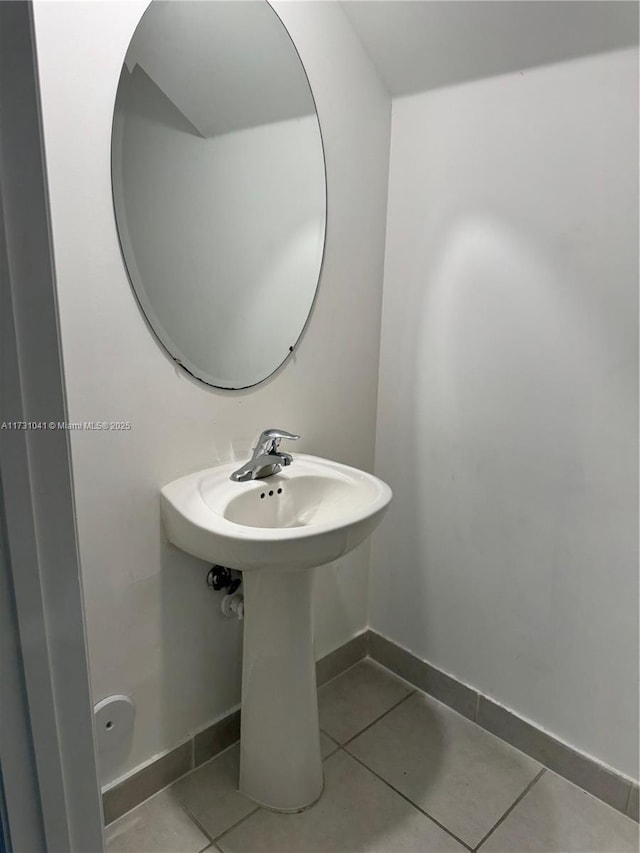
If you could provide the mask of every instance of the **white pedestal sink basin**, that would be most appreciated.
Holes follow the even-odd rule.
[[[378,478],[354,468],[312,456],[297,454],[290,466],[267,478],[235,483],[228,479],[239,463],[231,463],[188,475],[161,489],[163,525],[170,542],[196,557],[243,571],[245,608],[243,666],[240,790],[260,804],[279,811],[298,811],[313,803],[322,793],[323,780],[320,753],[311,598],[315,567],[332,562],[361,544],[379,523],[391,499],[391,489]]]

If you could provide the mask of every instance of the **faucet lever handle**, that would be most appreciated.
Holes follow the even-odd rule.
[[[270,454],[277,453],[282,439],[291,440],[298,440],[300,436],[281,429],[272,428],[263,431],[259,437],[253,453],[261,453]]]

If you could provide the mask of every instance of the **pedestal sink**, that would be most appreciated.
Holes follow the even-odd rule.
[[[192,474],[170,483],[161,490],[163,526],[170,542],[195,557],[242,571],[245,603],[242,694],[240,791],[262,805],[278,811],[298,811],[312,804],[322,793],[323,781],[320,751],[311,597],[315,568],[334,561],[364,541],[380,521],[391,499],[391,490],[384,482],[365,472],[317,457],[297,453],[292,464],[275,475],[246,482],[232,482],[229,478],[238,463],[231,463]]]

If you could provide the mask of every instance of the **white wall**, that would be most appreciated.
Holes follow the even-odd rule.
[[[199,137],[148,76],[138,69],[121,82],[114,122],[114,199],[122,243],[136,291],[146,315],[169,350],[190,372],[219,387],[240,388],[255,384],[278,368],[301,333],[313,302],[322,260],[326,204],[322,145],[316,115],[248,128],[212,138]]]
[[[638,774],[638,508],[637,504],[638,54],[631,49],[534,69],[394,100],[383,310],[376,471],[394,488],[394,502],[372,544],[371,625],[376,630],[586,752],[636,779]]]
[[[132,695],[138,710],[134,740],[124,763],[114,772],[123,773],[176,743],[236,705],[240,697],[241,624],[222,619],[217,598],[205,590],[206,565],[167,545],[160,532],[158,487],[181,475],[226,460],[245,457],[259,429],[278,425],[303,435],[295,447],[371,470],[373,459],[390,113],[390,103],[337,4],[276,4],[305,63],[317,104],[325,143],[330,203],[326,252],[318,300],[298,353],[271,381],[248,393],[213,392],[195,383],[174,367],[147,329],[130,288],[119,251],[111,201],[110,146],[112,112],[121,64],[130,38],[145,7],[145,1],[116,3],[35,2],[35,24],[66,383],[71,420],[131,420],[131,432],[74,432],[71,439],[93,692],[96,701],[116,691]],[[317,653],[322,656],[366,627],[367,545],[324,572],[316,593]]]
[[[418,2],[343,0],[342,5],[357,34],[380,74],[382,81],[394,98],[446,86],[632,46],[638,45],[638,5],[634,2],[603,0],[566,0],[505,2],[501,0],[455,0],[425,0]]]

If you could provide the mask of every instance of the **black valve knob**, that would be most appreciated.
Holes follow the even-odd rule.
[[[241,578],[236,578],[230,581],[228,591],[228,595],[232,595],[235,593],[242,582]]]
[[[207,576],[207,582],[210,587],[217,591],[229,586],[232,582],[232,578],[230,570],[223,566],[217,565],[212,567]]]

